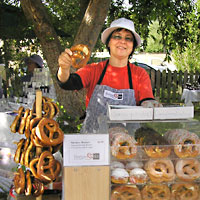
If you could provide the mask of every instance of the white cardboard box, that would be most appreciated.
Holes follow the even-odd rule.
[[[154,112],[153,119],[156,120],[161,120],[166,119],[164,120],[171,119],[189,119],[194,117],[194,107],[192,106],[176,106],[172,107],[160,107],[154,108]]]
[[[108,116],[110,120],[152,120],[153,118],[153,108],[145,108],[141,106],[132,106],[114,105],[108,105]]]
[[[194,118],[194,107],[192,106],[176,106],[160,107],[150,108],[146,108],[139,106],[133,106],[115,105],[108,105],[108,116],[109,120],[131,120],[135,121],[150,120],[172,120],[185,119],[189,119]]]

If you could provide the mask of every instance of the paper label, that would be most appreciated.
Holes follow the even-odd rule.
[[[104,97],[115,100],[121,100],[119,101],[123,100],[123,93],[115,93],[108,90],[105,90],[104,93]]]
[[[107,134],[87,134],[89,135],[83,134],[72,134],[68,135],[65,135],[64,138],[63,153],[64,151],[64,166],[84,166],[99,165],[97,166],[104,165],[109,165],[109,135]]]

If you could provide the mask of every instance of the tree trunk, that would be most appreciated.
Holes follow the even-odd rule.
[[[100,32],[105,21],[108,11],[111,0],[90,0],[89,4],[84,16],[81,24],[78,31],[74,41],[74,44],[77,44],[82,42],[86,44],[92,49],[93,49],[95,45],[98,38]]]
[[[62,50],[60,42],[57,36],[54,28],[47,13],[48,13],[46,9],[40,0],[20,0],[23,10],[27,19],[31,20],[34,26],[34,30],[37,37],[39,38],[44,56],[46,60],[51,73],[56,91],[57,99],[60,104],[63,105],[66,110],[66,114],[72,118],[70,119],[77,119],[84,114],[85,100],[84,98],[85,96],[84,90],[78,92],[74,91],[65,91],[59,88],[56,79],[56,75],[58,67],[58,58]],[[97,39],[105,20],[109,6],[110,0],[91,0],[86,11],[78,32],[75,38],[74,43],[78,44],[79,43],[87,44],[92,50],[95,45]],[[80,123],[80,121],[70,120],[71,126],[75,126]],[[72,68],[72,72],[76,70]]]

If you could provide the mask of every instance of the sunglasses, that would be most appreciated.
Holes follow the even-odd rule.
[[[119,41],[123,39],[127,42],[133,42],[133,38],[128,36],[127,35],[124,39],[122,36],[118,35],[115,35],[111,36],[112,39],[117,40]]]

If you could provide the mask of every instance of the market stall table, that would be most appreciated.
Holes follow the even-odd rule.
[[[189,104],[193,102],[200,102],[200,90],[194,90],[184,89],[181,97],[181,100],[184,100],[185,104]]]

